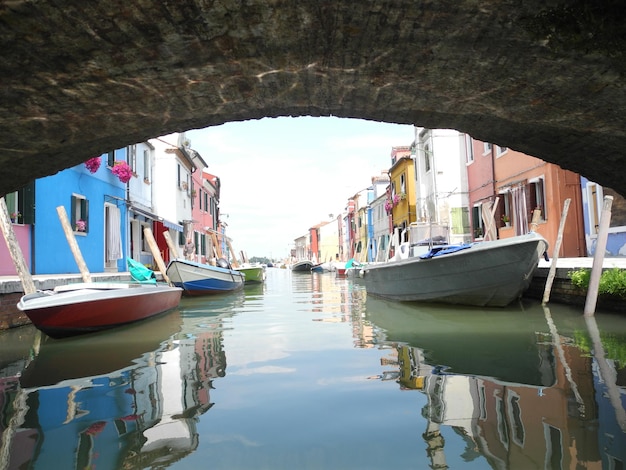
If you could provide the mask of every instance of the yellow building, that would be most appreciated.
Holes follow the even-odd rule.
[[[390,179],[390,185],[386,207],[391,208],[393,228],[399,228],[401,232],[409,227],[410,224],[417,221],[416,214],[415,168],[414,161],[411,155],[410,147],[406,146],[400,147],[393,147],[391,152],[392,166],[389,171]]]

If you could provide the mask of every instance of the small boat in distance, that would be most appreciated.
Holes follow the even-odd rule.
[[[243,273],[231,268],[230,264],[225,259],[221,258],[217,259],[218,266],[203,264],[188,260],[178,258],[170,261],[166,270],[166,274],[170,280],[174,285],[183,289],[185,295],[197,296],[204,295],[210,295],[233,292],[243,288],[245,281],[245,276]]]
[[[245,263],[233,268],[233,269],[240,272],[244,274],[246,284],[257,283],[261,283],[265,281],[266,275],[265,267],[259,263],[253,264]]]
[[[95,282],[91,283],[76,283],[58,287],[53,290],[40,291],[22,296],[16,307],[25,313],[36,328],[53,338],[61,338],[108,329],[146,319],[177,307],[180,301],[182,292],[180,288],[163,285]]]
[[[504,239],[460,245],[440,245],[420,255],[403,257],[384,262],[365,265],[359,273],[368,294],[398,301],[413,301],[436,302],[474,306],[504,307],[519,297],[528,288],[539,259],[547,251],[548,243],[542,236],[534,232],[528,234]]]
[[[291,270],[294,272],[311,272],[313,266],[313,262],[309,260],[301,260],[296,262],[292,265]]]

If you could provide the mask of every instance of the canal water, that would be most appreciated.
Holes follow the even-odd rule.
[[[395,303],[369,297],[357,280],[337,278],[334,273],[297,273],[269,267],[266,284],[246,287],[243,292],[210,298],[184,298],[176,311],[125,328],[63,340],[51,340],[30,326],[0,333],[0,469],[133,469],[156,468],[191,469],[381,469],[395,468],[508,469],[622,468],[626,457],[626,317],[602,312],[587,321],[578,309],[557,305],[545,309],[529,300],[498,310]]]

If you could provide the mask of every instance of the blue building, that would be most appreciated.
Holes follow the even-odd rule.
[[[57,207],[63,206],[66,212],[82,255],[90,272],[123,272],[127,270],[125,260],[126,256],[127,216],[126,198],[127,185],[112,171],[117,162],[127,162],[127,148],[110,152],[99,157],[100,165],[96,170],[97,160],[92,160],[95,164],[93,174],[84,163],[62,171],[54,175],[36,180],[34,192],[34,223],[32,227],[32,274],[78,273],[79,269],[71,251],[59,218]]]

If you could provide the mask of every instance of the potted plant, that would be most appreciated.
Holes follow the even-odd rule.
[[[510,220],[509,218],[506,214],[502,216],[501,219],[504,224],[505,227],[509,227],[510,225]]]

